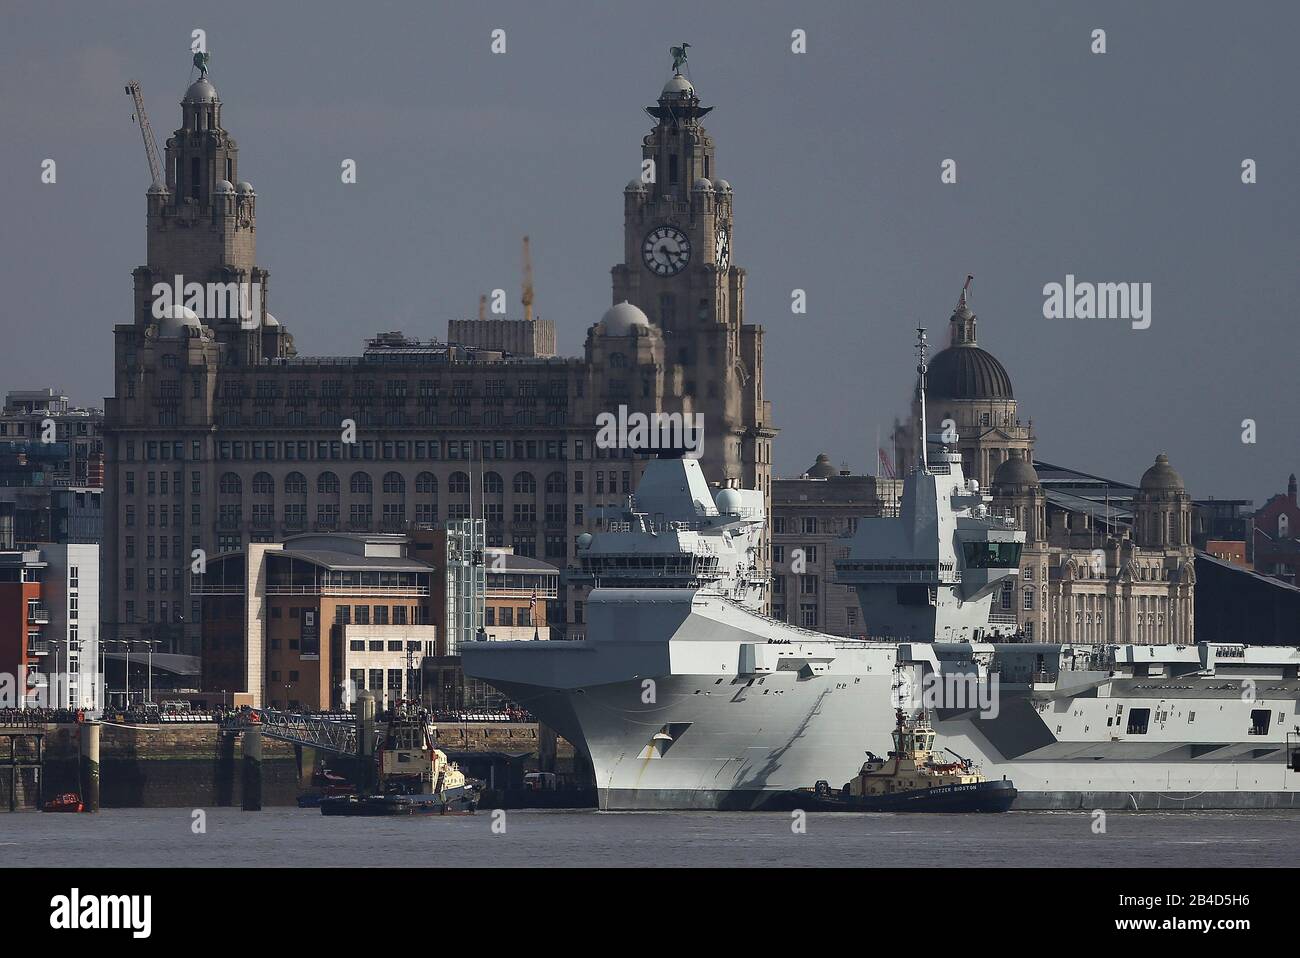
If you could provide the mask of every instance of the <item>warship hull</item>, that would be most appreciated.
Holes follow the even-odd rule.
[[[784,796],[816,780],[846,781],[856,774],[868,749],[882,754],[890,748],[899,676],[918,688],[924,675],[973,668],[971,655],[999,647],[968,644],[854,642],[806,632],[712,598],[669,591],[650,600],[629,595],[592,593],[592,639],[581,642],[493,642],[462,646],[466,672],[495,686],[555,729],[591,760],[601,809],[771,809],[783,807]],[[979,764],[989,779],[1010,779],[1017,789],[1016,809],[1187,809],[1300,807],[1300,773],[1291,769],[1300,741],[1294,729],[1300,698],[1295,672],[1300,650],[1268,649],[1257,664],[1241,659],[1251,678],[1231,678],[1191,657],[1208,653],[1193,646],[1163,651],[1172,673],[1180,655],[1196,673],[1178,678],[1125,677],[1124,668],[1062,672],[1049,681],[992,681],[994,696],[981,708],[935,708],[932,713],[938,746]],[[1039,647],[1005,647],[1042,660]],[[1119,647],[1154,659],[1155,647]]]

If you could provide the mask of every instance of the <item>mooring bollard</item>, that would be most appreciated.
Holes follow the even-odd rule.
[[[97,812],[100,808],[100,750],[101,726],[100,722],[86,722],[81,725],[80,738],[80,775],[81,797],[84,812]]]
[[[246,811],[259,811],[262,806],[262,737],[261,730],[256,728],[247,728],[241,734],[243,762],[242,769],[242,808]]]

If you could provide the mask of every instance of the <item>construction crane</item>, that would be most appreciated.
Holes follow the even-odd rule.
[[[160,184],[164,183],[163,175],[158,148],[144,105],[140,84],[132,79],[125,88],[125,92],[133,98],[135,109],[132,119],[138,121],[143,139],[151,174],[151,184],[155,183]]]
[[[524,308],[524,317],[526,321],[532,321],[532,307],[534,298],[533,277],[529,237],[524,235],[522,243],[524,275],[523,280],[522,301]]]

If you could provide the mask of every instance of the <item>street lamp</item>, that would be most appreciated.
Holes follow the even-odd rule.
[[[141,639],[140,642],[146,645],[147,653],[147,697],[146,704],[152,704],[152,647],[156,644],[160,644],[158,639],[147,640]]]

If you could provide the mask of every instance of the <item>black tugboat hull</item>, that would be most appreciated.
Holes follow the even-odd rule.
[[[476,797],[467,791],[458,791],[444,796],[424,795],[377,795],[364,797],[346,796],[322,798],[319,805],[322,815],[331,816],[376,817],[402,816],[459,815],[473,814],[476,806]]]
[[[846,796],[841,794],[817,795],[813,790],[805,789],[793,793],[793,807],[807,811],[828,812],[902,812],[941,813],[1004,812],[1009,810],[1018,793],[1012,782],[1003,780],[961,785],[949,785],[876,796]]]

